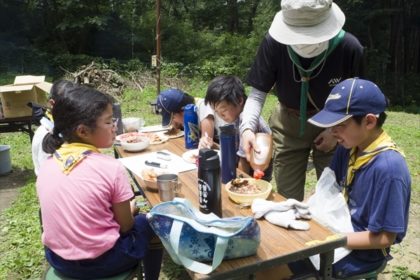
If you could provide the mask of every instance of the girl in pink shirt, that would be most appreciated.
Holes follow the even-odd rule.
[[[45,137],[43,144],[44,151],[54,155],[46,160],[39,171],[36,185],[41,208],[43,226],[42,241],[45,246],[46,257],[51,266],[65,276],[80,279],[87,279],[109,277],[134,268],[142,259],[146,279],[158,279],[162,257],[162,247],[150,244],[159,242],[143,214],[135,215],[136,209],[131,201],[133,194],[125,169],[119,161],[109,156],[100,153],[98,149],[111,147],[114,141],[116,129],[112,108],[112,98],[92,88],[76,85],[57,99],[52,110],[54,121],[53,131]]]

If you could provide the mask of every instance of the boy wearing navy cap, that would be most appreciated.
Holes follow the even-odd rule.
[[[199,146],[199,148],[206,147],[211,147],[213,144],[213,138],[217,138],[215,128],[220,126],[226,124],[221,118],[215,115],[212,108],[204,103],[204,99],[200,98],[196,98],[178,89],[173,88],[162,91],[159,95],[156,101],[156,106],[159,112],[162,116],[162,126],[171,126],[178,129],[183,129],[184,107],[189,104],[195,104],[197,107],[197,112],[201,135]]]
[[[333,276],[343,278],[375,270],[390,258],[389,254],[391,245],[402,242],[407,230],[411,188],[411,180],[408,168],[403,154],[382,127],[386,117],[385,111],[387,104],[386,98],[376,84],[366,80],[355,78],[345,80],[334,87],[327,99],[324,108],[318,113],[308,120],[311,124],[324,128],[329,128],[339,144],[332,160],[330,168],[335,172],[337,182],[341,187],[348,202],[354,233],[347,233],[347,248],[353,250],[350,254],[333,265]]]

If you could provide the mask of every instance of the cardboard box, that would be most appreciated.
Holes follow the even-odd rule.
[[[48,101],[48,97],[52,84],[45,81],[45,76],[16,76],[13,84],[11,85],[0,86],[0,97],[2,108],[4,118],[13,118],[31,116],[32,112],[31,108],[27,106],[27,102],[32,102],[46,106]]]

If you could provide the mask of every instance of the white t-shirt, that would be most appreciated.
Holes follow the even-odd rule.
[[[43,162],[51,155],[46,153],[45,153],[42,148],[42,143],[44,138],[47,134],[51,130],[53,129],[53,125],[51,121],[47,118],[43,117],[40,122],[41,124],[37,129],[34,134],[34,136],[32,142],[32,157],[34,168],[35,175],[38,176],[39,170],[42,162]]]
[[[218,139],[218,135],[220,135],[220,131],[219,127],[228,124],[228,123],[222,120],[214,111],[209,104],[205,105],[204,99],[200,98],[195,98],[195,104],[197,107],[197,113],[200,124],[202,122],[201,121],[210,116],[212,116],[214,120],[215,135],[214,138]]]

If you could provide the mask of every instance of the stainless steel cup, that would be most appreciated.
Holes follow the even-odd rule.
[[[173,200],[173,199],[180,190],[180,184],[178,181],[178,175],[174,174],[163,174],[158,176],[157,177],[157,183],[159,195],[161,201],[169,201]]]

